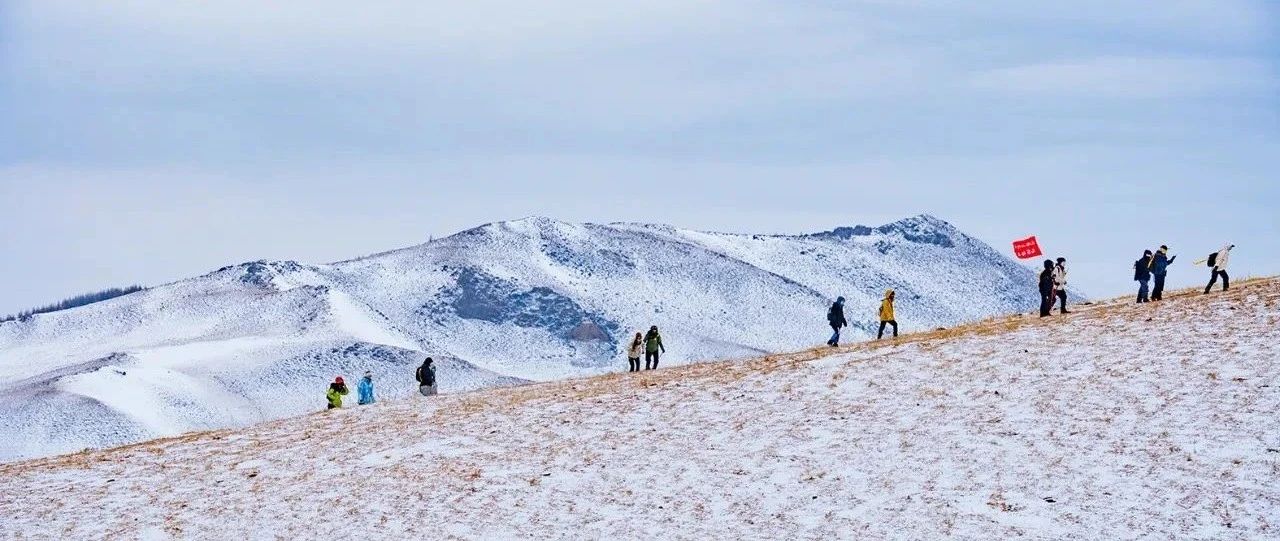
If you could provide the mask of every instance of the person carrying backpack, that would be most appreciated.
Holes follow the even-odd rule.
[[[1045,317],[1050,316],[1055,299],[1054,288],[1054,260],[1044,260],[1044,269],[1039,278],[1039,293],[1041,298],[1040,317]]]
[[[640,371],[640,361],[644,348],[644,342],[642,334],[637,332],[629,348],[628,353],[629,372],[636,372]]]
[[[1137,299],[1137,303],[1146,303],[1150,301],[1149,294],[1149,282],[1151,278],[1151,272],[1150,268],[1151,260],[1153,253],[1149,250],[1145,250],[1143,256],[1134,263],[1134,280],[1140,283]]]
[[[1065,257],[1058,257],[1054,269],[1054,287],[1056,298],[1061,302],[1060,313],[1065,314],[1071,313],[1067,308],[1067,293],[1066,289],[1067,283],[1067,270],[1065,267]]]
[[[656,369],[659,363],[660,353],[665,353],[665,347],[657,327],[652,325],[645,337],[646,347],[645,345],[646,353],[645,357],[646,363],[646,370]]]
[[[333,383],[331,383],[326,393],[328,405],[327,409],[331,410],[341,408],[343,404],[342,397],[349,393],[348,389],[342,377],[338,375]]]
[[[895,318],[894,311],[895,290],[891,289],[887,289],[884,299],[879,310],[880,324],[877,340],[881,340],[887,325],[892,325],[893,329],[893,337],[898,337],[898,325]]]
[[[1215,253],[1210,255],[1207,261],[1208,266],[1212,268],[1212,274],[1210,282],[1206,287],[1204,293],[1208,294],[1215,284],[1220,275],[1223,281],[1223,291],[1229,290],[1229,277],[1226,271],[1230,250],[1234,248],[1234,245],[1224,245],[1222,249]]]
[[[432,357],[427,357],[421,366],[416,371],[415,377],[419,385],[420,393],[424,396],[433,396],[437,394],[437,386],[436,371]]]
[[[375,401],[373,385],[371,372],[366,371],[358,384],[358,405],[365,405],[373,404]]]
[[[827,341],[827,345],[833,347],[837,347],[839,342],[841,329],[848,326],[844,311],[845,297],[839,296],[829,309],[828,316],[828,320],[829,324],[834,331],[832,337]]]
[[[1175,261],[1177,256],[1168,257],[1168,247],[1162,244],[1150,261],[1149,266],[1151,273],[1154,278],[1154,288],[1151,295],[1151,299],[1157,301],[1162,300],[1168,266]]]

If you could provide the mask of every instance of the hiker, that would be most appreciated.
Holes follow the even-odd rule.
[[[834,331],[832,337],[827,341],[827,345],[833,347],[837,347],[839,342],[841,329],[848,326],[844,311],[845,297],[839,296],[829,309],[828,318],[829,324]]]
[[[1067,270],[1065,267],[1066,258],[1062,257],[1057,258],[1053,276],[1055,293],[1061,304],[1060,309],[1060,314],[1067,314],[1071,312],[1067,308],[1067,294],[1066,290],[1067,280]]]
[[[645,336],[646,348],[646,353],[645,357],[646,363],[646,370],[657,369],[659,362],[660,352],[665,354],[665,347],[663,344],[662,339],[656,326],[652,326]]]
[[[640,361],[644,347],[643,335],[638,331],[629,347],[628,354],[629,372],[636,372],[640,371]]]
[[[1222,291],[1227,291],[1229,288],[1229,277],[1226,270],[1230,252],[1234,245],[1224,245],[1222,249],[1215,253],[1210,255],[1207,260],[1208,266],[1212,267],[1212,274],[1210,282],[1206,287],[1204,293],[1208,294],[1215,284],[1220,275],[1223,281],[1223,286]]]
[[[371,371],[366,371],[358,384],[358,405],[366,405],[373,404],[375,401]]]
[[[1159,249],[1152,258],[1149,264],[1149,267],[1154,278],[1154,288],[1151,294],[1151,300],[1159,301],[1162,300],[1168,266],[1175,261],[1177,256],[1168,257],[1168,247],[1162,244]]]
[[[338,375],[333,383],[331,383],[326,393],[328,404],[327,410],[342,408],[343,403],[341,398],[349,393],[349,392],[342,377]]]
[[[898,325],[895,318],[894,311],[895,290],[891,289],[887,289],[884,300],[883,300],[879,311],[880,321],[880,325],[877,340],[882,338],[887,325],[892,325],[893,329],[893,337],[898,337]]]
[[[419,385],[420,393],[424,396],[433,396],[437,394],[437,388],[436,371],[432,357],[427,357],[421,366],[416,371],[415,377]]]
[[[1040,313],[1040,317],[1046,317],[1050,315],[1055,299],[1053,278],[1055,265],[1053,260],[1044,260],[1044,271],[1040,274],[1039,281],[1039,291],[1041,299]]]
[[[1149,283],[1152,274],[1150,268],[1151,260],[1154,254],[1149,250],[1144,250],[1143,257],[1134,262],[1134,280],[1140,283],[1137,299],[1137,304],[1150,302],[1149,293]]]

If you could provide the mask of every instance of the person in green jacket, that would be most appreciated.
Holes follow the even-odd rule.
[[[656,326],[652,326],[645,336],[646,348],[646,370],[657,369],[659,362],[660,352],[665,354],[665,347],[663,344],[662,339]]]
[[[328,405],[328,409],[336,409],[342,407],[342,397],[348,394],[348,390],[342,377],[338,376],[330,386],[326,394]]]

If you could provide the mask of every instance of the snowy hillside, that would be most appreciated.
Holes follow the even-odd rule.
[[[0,324],[0,438],[0,460],[48,455],[198,430],[245,425],[321,409],[325,384],[338,374],[353,378],[369,368],[385,397],[404,397],[413,391],[412,370],[427,353],[439,360],[443,392],[611,372],[625,365],[621,352],[632,333],[658,325],[669,350],[663,365],[793,350],[826,340],[825,310],[834,296],[847,296],[853,338],[868,336],[884,289],[898,290],[897,315],[905,330],[928,329],[1035,306],[1034,274],[941,220],[923,215],[875,228],[858,226],[804,236],[730,235],[635,224],[581,225],[536,218],[487,225],[417,247],[329,265],[307,265],[294,262],[253,262],[88,306]]]
[[[1056,318],[1010,317],[878,343],[668,369],[397,401],[282,420],[246,429],[208,432],[109,450],[0,466],[0,538],[288,539],[370,534],[377,538],[520,539],[1274,539],[1280,536],[1280,395],[1274,388],[1280,373],[1280,280],[1246,282],[1227,294],[1180,294],[1151,305],[1111,304]]]

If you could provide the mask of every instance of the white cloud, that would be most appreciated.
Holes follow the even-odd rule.
[[[1259,60],[1232,58],[1213,58],[1112,56],[1073,61],[1051,62],[997,69],[977,73],[970,81],[972,88],[1006,94],[1067,97],[1128,98],[1157,98],[1256,95],[1275,91],[1277,87],[1274,68]]]
[[[1270,0],[1093,0],[1052,1],[1006,0],[958,1],[954,0],[860,0],[854,4],[866,4],[918,14],[930,18],[939,28],[982,23],[988,32],[1000,34],[1028,28],[1044,32],[1094,34],[1105,33],[1131,37],[1145,34],[1175,41],[1192,40],[1217,47],[1261,43],[1274,39],[1278,12],[1276,4]]]
[[[481,57],[499,52],[526,53],[565,43],[582,43],[636,31],[659,32],[666,28],[680,28],[696,20],[706,20],[731,5],[715,0],[666,0],[599,2],[588,0],[517,1],[513,0],[469,0],[465,2],[398,0],[345,1],[337,0],[222,0],[215,3],[195,0],[136,0],[125,2],[65,0],[35,0],[13,11],[24,21],[43,27],[109,32],[127,38],[152,38],[204,49],[253,50],[266,56],[316,50],[354,48],[363,53],[388,53],[399,50],[416,54],[454,53]]]

